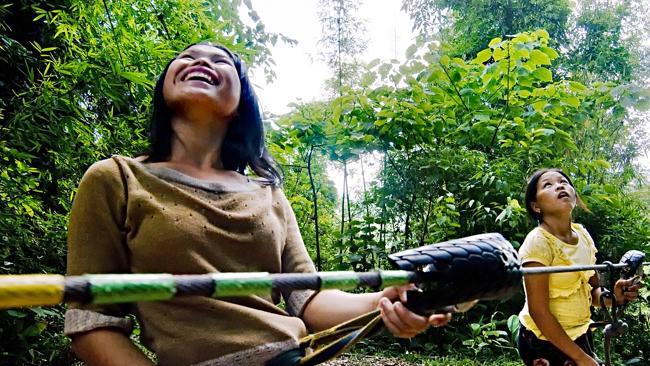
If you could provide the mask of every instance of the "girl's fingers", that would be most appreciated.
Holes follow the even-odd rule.
[[[435,327],[440,327],[445,325],[450,321],[452,317],[452,313],[446,313],[444,314],[434,314],[429,317],[428,322],[431,325]]]
[[[393,304],[385,304],[381,301],[380,307],[382,319],[386,327],[394,336],[402,338],[411,338],[417,335],[420,332],[417,332],[404,328],[404,325],[395,315],[394,309],[391,308]]]
[[[382,319],[387,329],[395,336],[405,338],[410,338],[426,330],[431,325],[437,327],[445,325],[451,320],[451,313],[439,314],[434,314],[428,317],[421,316],[409,310],[406,306],[399,302],[392,303],[388,298],[383,298],[379,301],[379,305]]]
[[[424,331],[428,326],[428,319],[425,317],[412,312],[408,309],[401,303],[396,303],[392,305],[394,309],[401,322],[406,326],[405,330],[411,330],[415,331],[420,332]]]
[[[399,290],[399,298],[402,303],[406,303],[407,301],[407,292],[412,290],[416,290],[416,288],[415,284],[409,284],[405,286],[402,286]]]
[[[398,333],[401,333],[408,328],[404,322],[400,319],[396,312],[394,308],[395,304],[392,304],[389,300],[384,298],[380,302],[381,312],[383,320],[388,320],[398,331]]]

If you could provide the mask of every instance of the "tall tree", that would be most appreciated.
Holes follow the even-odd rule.
[[[566,23],[571,13],[570,0],[403,0],[403,9],[409,14],[413,21],[413,28],[426,38],[439,37],[449,49],[450,55],[464,55],[469,58],[473,58],[484,46],[491,39],[498,37],[504,38],[517,33],[542,28],[546,29],[555,41],[563,43],[566,33]]]
[[[633,80],[649,83],[648,77],[650,69],[650,60],[646,59],[650,51],[650,46],[644,43],[650,36],[650,26],[643,15],[650,11],[650,4],[646,2],[627,0],[613,3],[601,0],[584,0],[576,4],[576,15],[571,25],[565,52],[566,56],[565,67],[567,72],[583,81],[597,81],[629,82]]]
[[[332,76],[326,83],[328,88],[337,99],[330,122],[329,130],[345,135],[345,130],[337,127],[346,125],[347,121],[342,116],[341,112],[345,104],[343,96],[348,89],[357,84],[360,73],[360,64],[357,57],[366,50],[365,29],[364,22],[358,16],[358,12],[361,2],[350,0],[319,0],[319,18],[324,32],[319,42],[323,49],[321,55],[332,71]],[[347,164],[354,155],[348,150],[340,149],[334,144],[329,144],[330,155],[336,157],[336,161],[343,165],[343,192],[341,192],[341,227],[339,248],[344,251],[346,211],[348,215],[348,224],[352,221],[349,195],[348,172]],[[345,136],[330,136],[330,141],[337,141],[340,137],[344,140]],[[350,241],[355,240],[350,230]]]
[[[319,17],[323,30],[319,44],[323,46],[322,56],[333,72],[333,76],[327,84],[337,95],[341,96],[343,87],[353,85],[359,76],[359,67],[358,56],[366,50],[365,27],[364,22],[358,16],[358,9],[362,2],[351,0],[319,0]]]

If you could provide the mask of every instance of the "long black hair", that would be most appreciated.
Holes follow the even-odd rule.
[[[223,167],[228,170],[232,170],[244,174],[246,167],[250,167],[252,171],[271,185],[281,185],[282,177],[265,145],[264,136],[264,129],[258,100],[247,74],[247,69],[240,57],[221,45],[216,45],[209,42],[196,43],[218,48],[226,52],[233,61],[241,84],[240,100],[235,115],[229,124],[220,155]],[[146,162],[158,162],[167,161],[171,154],[171,144],[173,133],[171,122],[172,112],[164,99],[163,90],[165,77],[174,58],[166,66],[160,75],[155,86],[153,100],[153,111],[150,123],[150,149]],[[190,44],[186,49],[197,44]]]
[[[575,190],[575,186],[569,176],[560,169],[556,168],[545,168],[536,171],[529,177],[525,195],[525,200],[526,210],[532,219],[539,223],[543,221],[542,213],[538,213],[533,210],[531,204],[537,200],[537,185],[541,177],[548,172],[555,172],[561,174]],[[575,193],[577,206],[589,212],[589,210],[578,194],[577,192]]]

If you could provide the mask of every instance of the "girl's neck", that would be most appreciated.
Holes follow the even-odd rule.
[[[173,118],[172,123],[173,134],[170,161],[172,163],[186,165],[190,166],[196,169],[205,171],[223,168],[220,156],[222,146],[227,130],[227,124],[223,123],[201,123],[182,118]]]
[[[561,240],[567,243],[574,244],[576,243],[576,236],[572,228],[571,215],[564,217],[555,217],[557,216],[544,217],[540,225],[542,228]]]

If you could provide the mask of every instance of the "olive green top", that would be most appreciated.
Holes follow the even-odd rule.
[[[68,275],[79,275],[89,273],[149,273],[200,274],[212,272],[268,272],[272,273],[315,272],[314,266],[304,246],[293,211],[281,189],[259,183],[249,185],[237,191],[218,183],[195,179],[172,169],[149,166],[130,158],[115,156],[92,165],[84,175],[74,200],[68,230]],[[130,331],[130,323],[123,317],[129,313],[135,314],[142,328],[141,341],[157,354],[160,365],[183,365],[258,364],[280,352],[297,345],[297,340],[308,333],[300,317],[313,291],[294,291],[290,293],[218,299],[194,296],[154,302],[144,302],[127,305],[86,305],[72,304],[66,315],[66,334],[71,335],[102,327],[116,327]],[[280,300],[280,294],[285,298],[287,312],[276,306]]]

